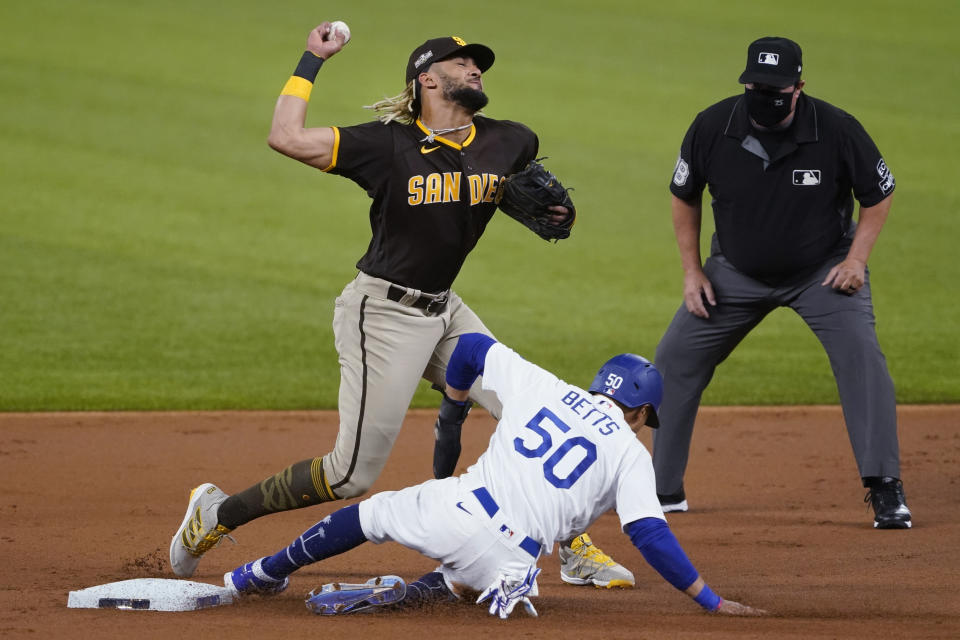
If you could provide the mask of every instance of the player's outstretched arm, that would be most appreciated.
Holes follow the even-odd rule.
[[[332,127],[305,128],[306,111],[316,77],[323,63],[342,49],[346,42],[346,35],[338,31],[331,31],[331,22],[324,22],[309,33],[307,40],[307,47],[294,73],[284,87],[276,104],[268,142],[272,148],[283,154],[320,169],[327,169],[333,164],[336,136]]]
[[[631,522],[624,528],[633,543],[641,552],[646,560],[656,571],[676,588],[683,591],[704,609],[712,613],[728,615],[755,616],[764,615],[765,611],[731,601],[726,601],[711,590],[693,566],[664,520],[652,517],[648,517]]]

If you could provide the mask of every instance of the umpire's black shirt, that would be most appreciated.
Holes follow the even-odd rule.
[[[717,237],[721,253],[741,272],[762,280],[790,277],[822,263],[833,253],[851,225],[854,196],[863,208],[876,205],[894,191],[894,179],[869,135],[853,116],[823,101],[801,93],[793,122],[781,136],[760,134],[750,122],[742,95],[728,98],[699,113],[685,135],[670,187],[675,196],[691,203],[699,202],[705,185],[710,189]]]

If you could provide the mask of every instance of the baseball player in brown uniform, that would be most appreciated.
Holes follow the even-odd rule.
[[[263,515],[363,495],[382,471],[421,376],[442,387],[447,363],[460,335],[473,332],[490,335],[490,331],[450,287],[496,210],[495,195],[500,179],[516,172],[537,156],[539,138],[521,123],[491,119],[477,113],[488,103],[481,77],[495,62],[492,49],[454,37],[433,38],[414,49],[408,60],[404,93],[371,106],[378,112],[377,120],[354,126],[305,128],[306,111],[315,79],[323,63],[342,49],[348,36],[324,22],[309,33],[306,50],[276,104],[269,140],[271,148],[322,171],[351,179],[373,199],[369,214],[373,238],[357,265],[359,272],[336,300],[333,325],[341,372],[339,399],[340,426],[334,449],[325,456],[304,459],[232,496],[207,482],[193,490],[184,520],[171,542],[170,559],[174,574],[191,577],[202,555],[235,528]],[[603,586],[633,586],[634,576],[599,550],[585,533],[561,546],[562,574],[567,583]],[[470,405],[443,399],[440,420],[458,432]],[[482,391],[478,380],[469,397],[499,418],[501,405],[494,394]]]

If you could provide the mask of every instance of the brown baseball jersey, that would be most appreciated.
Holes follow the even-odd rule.
[[[369,212],[372,235],[368,248],[356,267],[370,275],[426,292],[436,293],[450,288],[466,257],[476,244],[496,210],[494,198],[500,179],[521,169],[537,155],[538,137],[522,123],[476,116],[465,140],[459,144],[441,136],[430,139],[430,131],[418,120],[412,124],[371,122],[349,127],[333,127],[336,137],[332,164],[323,171],[348,177],[364,189],[373,200]]]

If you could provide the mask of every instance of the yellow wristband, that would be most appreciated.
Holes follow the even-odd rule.
[[[290,77],[281,91],[281,95],[289,95],[298,97],[308,102],[313,88],[313,83],[301,77],[295,75]]]

